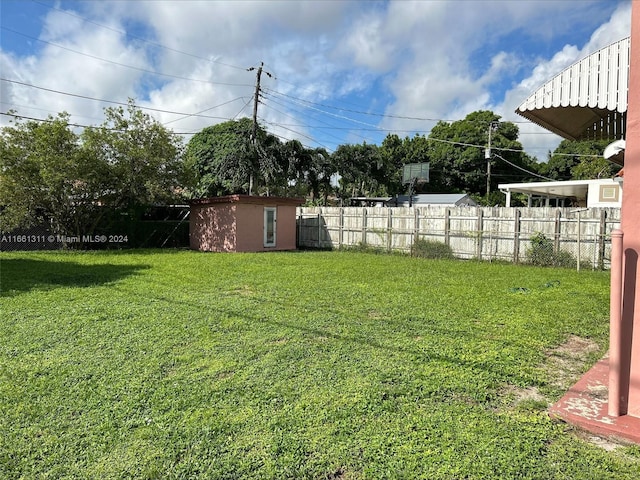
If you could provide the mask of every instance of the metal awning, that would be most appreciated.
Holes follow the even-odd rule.
[[[503,191],[509,191],[513,193],[522,193],[530,195],[534,195],[543,197],[564,198],[586,198],[589,186],[592,181],[588,180],[578,180],[575,181],[539,182],[526,183],[500,184],[499,189]]]
[[[538,89],[531,95],[516,109],[516,113],[543,127],[569,140],[596,139],[621,139],[625,137],[630,57],[630,36],[599,50],[570,66]]]

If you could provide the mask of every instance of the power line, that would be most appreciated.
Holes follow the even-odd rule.
[[[503,161],[511,166],[524,172],[530,175],[541,178],[547,180],[553,181],[553,179],[538,174],[530,171],[511,162],[505,159],[501,156],[497,154],[493,154],[497,157]]]
[[[57,120],[53,118],[44,119],[11,113],[0,112],[0,116],[10,117],[22,120],[26,120],[33,121],[41,123],[52,123]],[[109,127],[101,126],[97,127],[93,125],[88,125],[76,123],[67,122],[65,125],[78,128],[96,128],[105,129],[109,131],[118,131],[122,132],[126,130],[113,127]],[[174,135],[191,135],[198,132],[176,132],[170,131],[167,133]]]
[[[253,97],[252,97],[248,99],[243,106],[238,112],[237,114],[232,117],[232,120],[235,120],[247,107],[251,102],[253,99]]]
[[[200,56],[169,47],[134,34],[102,24],[71,12],[36,0],[31,0],[32,2],[43,6],[69,16],[76,18],[104,29],[110,31],[138,40],[155,47],[208,62],[217,64],[239,70],[244,70],[244,68],[239,66]],[[376,113],[378,112],[368,112],[329,105],[321,103],[317,103],[295,97],[272,89],[267,89],[272,93],[296,99],[300,101],[332,109],[353,113],[388,118],[423,121],[446,122],[453,122],[457,120],[436,118],[416,117],[410,116]],[[553,132],[534,132],[525,134],[536,134],[555,135]],[[511,123],[533,124],[533,122],[524,120],[522,121],[511,121]],[[35,38],[14,30],[6,29],[15,33],[34,39]],[[138,68],[103,59],[100,59],[119,65],[132,68]],[[188,80],[199,81],[207,81],[203,80],[191,79],[184,77],[175,77]],[[48,42],[44,42],[62,48],[66,48],[59,45]],[[83,53],[68,49],[78,54],[87,55]],[[158,72],[151,72],[161,75],[168,75]],[[285,81],[285,83],[295,86],[295,84]],[[224,85],[228,84],[220,83]]]
[[[128,106],[128,103],[96,98],[84,95],[76,94],[34,85],[32,84],[4,78],[0,78],[0,81],[2,81],[33,88],[53,93],[100,102],[124,106]],[[163,113],[191,116],[197,116],[203,118],[220,119],[227,120],[227,117],[220,117],[186,113],[167,110],[150,107],[139,106],[140,109]],[[216,108],[215,106],[210,108]],[[243,97],[238,97],[237,99]]]
[[[167,124],[183,120],[188,118],[195,117],[201,117],[203,113],[220,107],[234,102],[238,100],[244,100],[244,97],[238,97],[218,105],[196,112],[192,114],[186,114],[179,118],[166,122],[162,125],[167,125]]]
[[[269,101],[264,103],[265,106],[283,115],[293,118],[296,118],[289,113],[280,110],[276,108],[271,105],[272,102],[285,108],[288,106],[283,105],[272,98],[270,98]],[[341,138],[331,134],[327,135],[337,140],[342,141]],[[302,124],[304,125],[297,125],[305,128],[310,129],[315,128],[310,126]],[[364,137],[358,134],[358,136],[364,140],[368,140]],[[327,126],[326,129],[331,129],[336,127]],[[331,125],[329,123],[323,122],[327,125]],[[375,129],[375,131],[380,131],[379,129]],[[285,124],[281,124],[284,128]],[[322,121],[321,119],[317,121]],[[353,130],[353,128],[350,129]]]
[[[321,147],[327,150],[331,150],[331,149],[315,139],[305,134],[296,131],[275,123],[264,120],[264,123],[266,123],[275,127],[284,129],[291,132],[308,139],[315,143]],[[288,142],[291,139],[287,139]],[[280,136],[279,136],[281,138],[285,138]]]
[[[300,103],[337,110],[341,111],[384,118],[389,118],[424,121],[432,121],[437,122],[441,121],[448,122],[453,122],[456,120],[450,120],[433,118],[419,117],[404,116],[389,114],[385,114],[374,112],[368,112],[344,108],[326,104],[313,102],[270,89],[266,89],[269,93],[293,99]]]
[[[53,93],[80,98],[123,106],[128,106],[128,103],[114,101],[65,92],[38,86],[5,78],[0,78],[0,81],[3,81],[33,88]],[[201,118],[208,118],[222,120],[230,120],[226,117],[210,116],[206,115],[186,113],[148,107],[139,106],[140,109],[163,113],[173,114],[187,116],[197,116]],[[425,137],[425,140],[430,141],[444,143],[459,146],[464,146],[485,149],[484,145],[473,144],[429,137]],[[394,131],[392,130],[386,130],[371,124],[354,120],[344,116],[333,115],[335,117],[363,124],[373,128],[377,131],[384,132]],[[576,154],[569,154],[559,153],[553,155],[571,156],[591,158],[600,158],[600,155]],[[498,147],[493,147],[493,150],[514,152],[519,153],[524,153],[524,149],[517,149]],[[317,109],[313,109],[331,116],[330,113]],[[321,143],[314,140],[317,144],[322,145]],[[226,102],[220,105],[221,106],[230,102]],[[237,97],[234,101],[238,99],[243,97]],[[247,106],[245,104],[241,111]],[[279,102],[272,100],[279,105]]]
[[[5,102],[0,102],[0,104],[9,106],[10,107],[8,111],[19,108],[44,112],[50,115],[56,115],[60,112],[39,108],[28,105],[24,105],[20,104]],[[75,115],[74,113],[73,117],[74,116],[82,118],[86,118],[98,121],[102,121],[104,119],[95,117],[91,117],[84,115]]]
[[[2,29],[27,38],[59,48],[63,50],[67,51],[111,64],[145,73],[176,79],[184,80],[217,85],[249,87],[252,85],[244,84],[239,84],[224,82],[215,82],[210,80],[190,78],[156,71],[117,62],[93,55],[75,50],[58,44],[37,38],[12,29],[5,26],[0,27]]]

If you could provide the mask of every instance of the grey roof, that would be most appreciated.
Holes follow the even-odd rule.
[[[431,205],[468,206],[476,206],[477,204],[468,194],[462,193],[443,194],[439,193],[435,193],[433,194],[417,194],[412,196],[411,203],[414,205]],[[398,205],[409,205],[409,195],[400,195],[396,198],[389,199],[389,205],[395,205],[396,201]]]

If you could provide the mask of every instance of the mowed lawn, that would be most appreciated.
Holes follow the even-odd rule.
[[[459,261],[441,261],[351,252],[305,252],[254,254],[208,254],[186,251],[119,252],[1,253],[0,258],[1,301],[0,350],[0,478],[371,479],[414,478],[437,479],[484,478],[586,479],[640,478],[640,447],[623,445],[609,452],[570,426],[550,419],[545,409],[608,349],[609,273]],[[573,338],[592,346],[577,365],[573,356],[558,363],[558,348]]]

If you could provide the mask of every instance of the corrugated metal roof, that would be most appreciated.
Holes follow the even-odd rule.
[[[602,179],[598,180],[583,180],[561,181],[538,182],[524,183],[501,184],[498,186],[500,190],[521,193],[531,194],[554,197],[585,197],[588,191],[589,185],[594,184],[613,183],[614,181],[610,179]]]
[[[462,193],[446,194],[437,194],[416,194],[411,197],[411,203],[414,205],[450,205],[459,206],[468,205],[475,206],[476,202],[467,194]],[[409,195],[399,195],[397,198],[397,204],[400,205],[409,204]],[[392,198],[389,202],[391,204],[395,203],[396,199]]]
[[[626,122],[630,57],[630,36],[599,50],[572,65],[536,90],[516,109],[517,113],[537,124],[567,139],[574,140],[589,138],[606,138],[617,139],[624,138]]]

